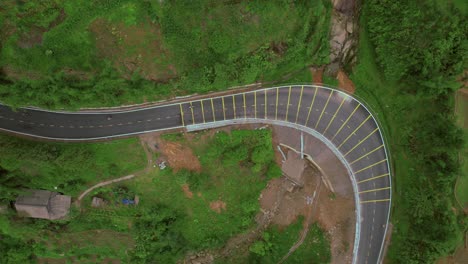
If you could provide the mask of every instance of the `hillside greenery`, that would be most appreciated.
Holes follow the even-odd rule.
[[[197,172],[184,169],[176,171],[169,167],[163,170],[155,169],[134,179],[94,190],[82,201],[80,209],[73,206],[68,219],[55,221],[17,217],[11,208],[0,215],[0,263],[32,262],[49,259],[54,260],[78,261],[82,263],[90,263],[94,261],[119,260],[123,263],[175,263],[189,253],[207,249],[217,249],[223,246],[229,238],[255,227],[254,217],[260,210],[258,198],[269,179],[282,176],[280,169],[274,162],[271,130],[235,130],[230,133],[219,132],[211,136],[198,134],[198,138],[188,141],[177,134],[163,137],[190,146],[199,158],[203,169]],[[0,178],[8,184],[3,184],[1,205],[7,205],[16,195],[21,188],[42,188],[54,190],[55,184],[60,187],[56,190],[75,197],[90,185],[109,176],[108,171],[115,163],[127,166],[114,168],[114,172],[129,173],[144,166],[145,160],[142,150],[134,139],[91,144],[63,144],[30,142],[5,136],[12,144],[8,146],[9,151],[2,152],[0,163],[9,170],[7,176]],[[103,198],[106,203],[105,207],[96,208],[89,205],[93,196]],[[141,203],[136,206],[122,206],[122,199],[134,199],[137,194]],[[16,169],[9,162],[13,159],[23,160]],[[141,161],[129,161],[127,157],[140,157]],[[90,168],[94,171],[102,171],[103,175],[89,172]],[[20,153],[14,149],[24,143]],[[10,170],[15,172],[15,177],[10,177]],[[48,154],[53,150],[57,151],[56,155]],[[230,155],[234,148],[240,150]],[[85,159],[79,150],[87,154]],[[217,210],[213,204],[221,205]]]
[[[0,200],[10,200],[17,195],[21,188],[32,188],[54,190],[74,196],[89,186],[106,179],[120,177],[142,169],[146,163],[145,155],[137,139],[128,139],[102,143],[88,143],[76,144],[40,142],[27,140],[4,135],[0,135]]]
[[[142,1],[132,0],[90,1],[86,0],[68,1],[59,0],[27,1],[4,0],[0,4],[0,101],[14,106],[33,105],[49,108],[63,108],[74,109],[85,106],[109,106],[155,100],[176,95],[222,90],[231,86],[249,84],[258,81],[273,81],[281,79],[283,75],[300,70],[311,64],[320,65],[328,62],[329,47],[328,38],[331,3],[327,0],[298,2],[278,1],[257,2],[253,1],[216,1],[212,0],[194,1]]]
[[[392,222],[394,226],[388,257],[392,263],[433,263],[437,258],[450,254],[461,241],[463,230],[466,230],[466,217],[454,211],[454,182],[460,171],[458,153],[464,146],[462,133],[456,125],[453,110],[453,93],[461,85],[455,80],[467,66],[467,46],[466,33],[468,29],[467,16],[457,6],[445,1],[389,1],[365,0],[361,16],[361,26],[358,64],[351,77],[357,87],[357,95],[361,97],[377,111],[386,131],[393,162],[393,185],[394,189]]]

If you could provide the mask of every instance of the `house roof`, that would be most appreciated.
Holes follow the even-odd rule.
[[[25,190],[25,193],[17,197],[15,205],[16,204],[22,205],[39,206],[47,206],[49,203],[50,197],[51,197],[53,193],[49,191],[45,190]]]
[[[19,215],[35,218],[52,219],[52,220],[62,218],[67,215],[70,207],[71,201],[71,197],[69,196],[61,195],[55,192],[44,190],[26,190],[25,193],[19,196],[18,197],[15,203],[15,207]]]

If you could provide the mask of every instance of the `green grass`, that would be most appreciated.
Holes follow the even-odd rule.
[[[270,171],[269,167],[273,166],[273,149],[271,143],[271,131],[264,130],[246,131],[233,131],[231,136],[220,132],[205,145],[194,146],[195,152],[200,158],[203,170],[199,173],[186,171],[172,172],[171,169],[159,170],[140,177],[126,184],[132,190],[141,196],[141,206],[145,207],[156,203],[165,204],[178,211],[183,212],[185,216],[183,221],[180,225],[180,229],[193,248],[207,248],[218,247],[224,244],[227,239],[251,226],[253,217],[259,210],[257,199],[261,191],[266,185],[267,180],[265,176]],[[236,142],[244,142],[247,156],[235,156],[234,152],[212,158],[207,156],[219,154],[230,150],[230,143],[220,144],[221,139]],[[256,170],[260,161],[252,162],[248,156],[257,151],[265,151],[269,153],[265,164],[261,164],[260,170]],[[226,204],[226,208],[221,210],[221,214],[210,209],[210,202],[221,201]],[[183,184],[187,184],[193,194],[192,198],[187,198],[182,189]]]
[[[90,186],[104,180],[123,176],[134,172],[143,169],[146,163],[146,158],[142,148],[137,139],[127,139],[101,143],[50,143],[33,141],[0,135],[0,167],[7,171],[7,181],[2,183],[9,186],[19,185],[26,188],[34,188],[56,190],[71,196],[75,196]]]
[[[185,138],[183,133],[168,133],[170,134],[165,134],[161,135],[161,139],[168,141],[178,142],[183,141],[185,141]]]
[[[247,255],[240,254],[224,259],[220,259],[215,263],[276,263],[282,259],[288,252],[291,247],[298,241],[300,234],[303,229],[303,217],[299,217],[294,223],[281,229],[277,226],[273,226],[264,231],[261,238],[253,242],[250,247]],[[295,263],[329,263],[331,259],[330,246],[329,240],[325,232],[317,224],[313,224],[309,229],[306,237],[301,245],[288,257],[284,263],[292,264]]]
[[[45,1],[40,5],[34,2],[23,5],[10,1],[5,3],[5,9],[0,9],[0,23],[6,26],[1,39],[0,66],[8,68],[6,76],[0,78],[12,80],[0,85],[0,100],[11,105],[34,105],[50,108],[76,108],[86,106],[107,106],[142,102],[146,100],[157,100],[171,96],[220,90],[232,86],[252,83],[258,81],[282,81],[287,74],[300,71],[311,65],[322,65],[328,63],[329,47],[328,38],[331,3],[325,0],[304,3],[256,2],[243,1],[229,4],[211,0],[188,3],[126,0],[101,3],[83,0],[73,1]],[[121,45],[125,38],[114,34],[133,26],[140,32],[132,41],[139,45]],[[137,57],[142,55],[141,61],[146,62],[147,66],[134,71],[127,69],[128,63],[124,65],[123,56]],[[141,78],[154,79],[154,75],[164,74],[160,72],[144,73],[148,68],[166,70],[170,68],[175,74],[162,81],[148,81]],[[106,22],[112,30],[112,36],[96,35],[92,29],[97,20]],[[43,26],[38,35],[42,35],[41,45],[30,43],[24,47],[24,36],[34,36],[37,24]],[[108,39],[107,48],[114,53],[106,56],[98,44],[105,41],[100,38]],[[65,15],[64,20],[49,27],[63,9]],[[155,46],[161,45],[161,52],[147,53],[135,50],[156,50]],[[309,81],[300,76],[289,81]],[[68,73],[68,69],[74,70],[75,74]],[[17,17],[29,17],[24,20]]]
[[[329,77],[328,75],[324,74],[323,77],[323,83],[326,85],[330,85],[332,87],[338,87],[338,79],[336,78]]]
[[[468,148],[466,147],[461,150],[460,156],[460,160],[462,164],[460,176],[458,180],[456,192],[457,197],[462,207],[467,208],[468,206],[468,191],[467,193],[468,187]],[[458,120],[458,124],[464,129],[465,147],[468,143],[468,129],[467,131],[468,125],[468,96],[463,96],[459,95],[455,97],[457,101],[456,113]]]
[[[82,263],[94,263],[108,259],[120,260],[124,263],[128,263],[128,258],[126,251],[134,245],[133,239],[130,235],[109,230],[91,230],[87,231],[79,232],[55,233],[50,232],[42,235],[40,241],[46,245],[46,246],[35,252],[39,258],[50,258],[58,260],[69,260],[78,259]]]

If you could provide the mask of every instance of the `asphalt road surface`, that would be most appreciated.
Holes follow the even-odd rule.
[[[357,189],[356,197],[360,212],[356,219],[360,222],[360,231],[356,235],[357,243],[355,248],[354,263],[381,263],[390,210],[391,198],[391,184],[389,164],[386,147],[378,124],[365,106],[353,97],[342,92],[324,87],[309,85],[294,85],[257,90],[249,92],[190,101],[169,104],[135,110],[107,112],[54,112],[27,108],[14,111],[5,105],[0,105],[0,130],[12,133],[56,140],[90,140],[125,136],[166,129],[183,128],[187,126],[229,120],[256,119],[260,122],[265,119],[281,121],[313,129],[324,136],[339,152],[351,170]]]

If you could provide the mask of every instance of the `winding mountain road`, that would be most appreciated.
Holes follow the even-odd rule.
[[[312,135],[323,141],[335,154],[347,169],[354,189],[356,208],[356,231],[354,247],[353,263],[381,263],[391,206],[391,175],[387,148],[377,121],[364,104],[346,93],[326,87],[311,85],[292,85],[294,86],[277,87],[203,99],[174,103],[134,110],[104,112],[57,112],[28,108],[24,108],[14,111],[5,105],[0,105],[0,130],[11,133],[46,139],[68,141],[85,141],[126,136],[154,131],[179,128],[193,130],[237,123],[265,123],[296,128]]]

